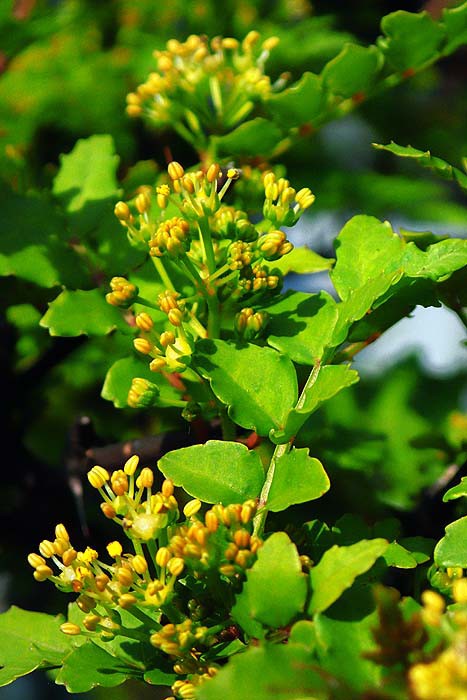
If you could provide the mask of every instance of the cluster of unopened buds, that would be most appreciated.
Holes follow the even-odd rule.
[[[109,542],[106,549],[112,563],[103,562],[96,550],[88,547],[83,551],[75,550],[63,523],[56,526],[54,539],[41,541],[38,553],[31,553],[28,558],[37,581],[51,580],[59,590],[79,594],[75,602],[84,615],[80,624],[69,621],[60,626],[63,632],[70,635],[98,636],[107,641],[118,635],[149,642],[167,656],[177,674],[190,677],[174,684],[173,692],[176,697],[189,698],[191,687],[216,673],[215,650],[208,662],[205,657],[208,650],[215,647],[219,633],[227,626],[221,615],[228,617],[228,611],[212,610],[212,585],[226,599],[239,590],[247,569],[255,562],[262,540],[252,534],[257,505],[253,499],[242,504],[215,505],[206,510],[197,498],[184,505],[182,522],[172,480],[164,479],[159,491],[154,490],[154,472],[149,468],[138,469],[139,458],[133,455],[121,469],[110,472],[99,466],[93,467],[88,474],[89,483],[102,495],[101,509],[104,515],[121,526],[132,551],[127,551],[120,541]],[[122,610],[144,623],[144,629],[125,626]],[[190,600],[186,601],[188,582],[179,588],[177,582],[185,576],[196,582]],[[180,623],[180,614],[186,618]]]
[[[153,52],[157,62],[157,71],[150,73],[149,78],[127,97],[127,114],[132,117],[146,117],[159,127],[169,126],[176,129],[184,138],[200,145],[208,133],[222,133],[232,129],[250,115],[256,104],[268,98],[270,94],[283,88],[288,77],[285,73],[273,85],[265,70],[265,64],[270,52],[279,42],[278,37],[269,37],[261,42],[258,31],[250,31],[241,42],[233,38],[214,37],[210,42],[204,36],[192,35],[184,42],[172,39],[167,42],[166,50]]]
[[[220,337],[220,315],[225,311],[233,315],[237,312],[236,331],[247,340],[258,337],[266,326],[267,315],[260,309],[270,295],[278,292],[282,282],[282,272],[270,265],[289,253],[294,247],[280,227],[294,225],[315,199],[308,187],[296,191],[286,179],[268,171],[263,176],[264,201],[263,214],[265,218],[259,227],[251,222],[245,212],[223,203],[224,197],[232,183],[242,175],[240,170],[229,167],[224,170],[215,162],[205,170],[186,172],[180,163],[173,161],[168,166],[166,182],[153,189],[145,185],[130,205],[119,201],[114,212],[126,230],[131,243],[149,251],[156,272],[166,289],[155,299],[146,300],[140,297],[136,286],[124,278],[112,278],[108,302],[126,308],[134,302],[145,305],[148,310],[136,315],[135,323],[140,333],[134,341],[134,349],[150,358],[150,370],[157,372],[183,372],[190,363],[197,338]],[[136,382],[131,391],[129,404],[133,406],[149,405],[149,395],[141,383]],[[176,289],[170,276],[173,264],[186,281],[185,297]],[[154,307],[168,316],[161,333],[156,332],[151,312]],[[239,304],[246,301],[251,311],[238,311]]]

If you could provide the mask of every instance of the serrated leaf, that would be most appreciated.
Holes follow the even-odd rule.
[[[232,613],[235,620],[237,611],[241,610],[241,618],[248,610],[248,616],[255,621],[272,628],[284,627],[297,615],[304,609],[307,592],[307,579],[303,573],[297,549],[294,544],[284,532],[276,532],[269,537],[258,552],[258,558],[253,567],[247,571],[247,578],[242,591],[237,597]]]
[[[246,652],[233,656],[227,665],[212,680],[200,686],[197,690],[197,700],[244,700],[249,697],[258,700],[271,700],[271,696],[291,700],[303,700],[311,697],[323,700],[331,690],[314,664],[312,654],[303,644],[290,644],[284,645],[266,645],[258,647],[250,646]],[[333,693],[335,689],[335,680],[333,680]]]
[[[383,555],[390,544],[385,540],[378,538],[371,540],[363,540],[347,547],[340,547],[335,545],[324,554],[320,561],[310,572],[312,591],[308,612],[312,614],[324,611],[338,599],[346,589],[350,587],[358,576],[368,571],[379,557]]]
[[[334,262],[334,258],[325,258],[323,257],[306,246],[295,247],[291,252],[274,262],[274,268],[280,270],[284,276],[290,273],[301,274],[309,274],[332,269]]]
[[[254,430],[260,435],[267,435],[271,429],[281,427],[285,420],[288,412],[297,400],[297,380],[295,370],[291,361],[274,350],[253,345],[238,345],[220,340],[202,340],[197,343],[194,361],[199,372],[210,381],[212,389],[217,397],[229,407],[229,415],[238,424],[245,428]]]
[[[0,616],[0,686],[6,685],[40,667],[53,667],[61,664],[63,660],[79,642],[72,638],[63,634],[60,630],[60,626],[64,621],[64,617],[60,615],[56,617],[42,613],[27,611],[14,606]]]
[[[467,568],[467,515],[449,524],[445,529],[445,535],[437,544],[434,551],[434,560],[436,565],[444,567],[458,567]]]
[[[148,361],[134,355],[119,359],[108,369],[105,379],[101,394],[102,398],[111,401],[116,408],[124,408],[128,407],[128,393],[134,378],[139,377],[146,379],[159,386],[160,392],[160,397],[163,401],[180,400],[180,393],[161,376],[156,374],[150,370]]]
[[[218,153],[225,156],[251,156],[251,152],[264,157],[271,155],[278,143],[282,139],[282,134],[279,128],[272,122],[261,117],[257,117],[240,125],[227,134],[222,136],[213,136],[212,140]]]
[[[467,477],[462,477],[460,482],[455,486],[451,488],[444,494],[443,498],[443,502],[445,502],[456,499],[462,497],[467,496]]]
[[[291,505],[307,502],[321,497],[330,488],[330,481],[319,459],[309,457],[309,448],[293,448],[290,452],[283,455],[276,460],[272,484],[268,495],[267,506],[268,510],[275,512],[287,509]]]
[[[270,315],[270,319],[267,329],[269,334],[267,338],[268,344],[286,354],[295,362],[307,365],[312,365],[321,360],[327,347],[333,343],[334,329],[338,316],[338,310],[336,302],[327,292],[322,291],[316,294],[308,294],[301,292],[288,292],[266,309]]]
[[[287,442],[296,435],[309,416],[324,403],[336,395],[343,389],[350,386],[359,380],[358,371],[350,369],[348,365],[328,365],[320,368],[317,372],[315,380],[305,389],[301,399],[301,406],[291,409],[286,419],[284,428],[280,430],[274,430],[270,432],[270,439],[276,443],[283,443]]]
[[[432,156],[429,150],[424,151],[408,146],[401,146],[392,141],[390,144],[372,144],[376,149],[388,151],[397,156],[412,159],[422,166],[431,169],[443,178],[454,181],[463,189],[467,190],[467,174],[438,157]]]
[[[3,192],[0,213],[0,233],[1,239],[0,262],[0,276],[14,276],[47,288],[63,284],[75,287],[88,282],[88,274],[79,257],[63,237],[64,226],[63,221],[50,203],[34,196],[23,196],[12,193]]]
[[[346,43],[338,55],[326,64],[321,74],[324,87],[331,92],[344,98],[348,98],[358,95],[365,97],[372,87],[381,68],[384,63],[384,57],[376,46],[363,47],[352,43]]]
[[[442,25],[434,21],[428,12],[412,13],[403,10],[399,10],[382,17],[381,26],[385,36],[379,38],[378,44],[389,62],[396,70],[403,72],[411,69],[415,70],[422,67],[425,63],[437,58],[444,36],[444,29]]]
[[[208,503],[240,503],[250,498],[258,498],[264,479],[264,472],[259,455],[240,443],[216,440],[210,440],[206,444],[187,447],[169,452],[162,457],[158,464],[160,471],[168,478],[172,479],[177,486],[182,486],[188,494]]]
[[[315,119],[321,115],[325,104],[325,94],[320,77],[310,72],[305,72],[297,83],[279,93],[271,95],[266,102],[267,109],[277,123],[285,130],[306,124],[312,124]]]
[[[454,51],[461,46],[467,43],[467,3],[465,2],[457,7],[449,8],[444,8],[442,15],[442,22],[445,28],[447,40],[443,48],[443,53],[448,54]]]
[[[87,291],[81,290],[72,291],[68,290],[61,292],[57,298],[49,303],[49,309],[39,322],[41,326],[47,328],[52,336],[72,337],[82,335],[98,336],[106,335],[116,329],[127,334],[133,333],[131,327],[125,322],[120,311],[106,302],[104,295],[97,289]]]
[[[79,139],[70,154],[62,155],[60,168],[54,180],[53,193],[63,204],[70,216],[71,227],[74,233],[81,234],[87,233],[99,224],[103,213],[112,216],[112,207],[119,195],[116,175],[119,159],[115,152],[113,140],[110,135],[95,135],[85,139]]]
[[[57,684],[64,685],[69,693],[79,693],[86,692],[97,686],[114,687],[121,684],[131,677],[139,677],[141,673],[133,669],[89,640],[67,656],[55,680]]]

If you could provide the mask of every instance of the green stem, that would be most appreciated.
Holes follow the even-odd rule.
[[[209,338],[220,338],[220,323],[219,304],[217,296],[208,295],[207,299],[208,311],[208,325],[207,329]]]
[[[159,306],[155,304],[141,296],[137,296],[135,300],[135,302],[156,310],[160,311],[160,310]]]
[[[272,456],[261,492],[259,500],[259,505],[260,509],[254,519],[254,535],[261,537],[263,533],[266,519],[268,514],[267,501],[274,477],[277,460],[284,455],[290,450],[291,444],[290,442],[284,444],[276,445],[274,452]]]
[[[202,245],[204,250],[206,266],[207,266],[210,275],[216,272],[216,265],[211,233],[207,217],[199,218],[198,224]]]
[[[160,257],[154,256],[150,256],[158,273],[163,283],[167,289],[176,292],[176,289],[171,280],[168,274],[162,261]]]
[[[254,520],[254,534],[258,536],[262,535],[268,512],[267,503],[270,491],[273,481],[277,462],[279,458],[288,453],[291,448],[293,442],[294,436],[286,443],[276,445],[274,452],[272,456],[261,492],[259,500],[259,511]],[[316,381],[321,367],[320,361],[317,361],[310,373],[295,406],[293,410],[300,410],[305,403],[307,391],[311,388]]]

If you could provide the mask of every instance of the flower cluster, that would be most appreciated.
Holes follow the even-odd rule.
[[[155,273],[166,289],[155,298],[147,299],[140,297],[136,286],[124,278],[113,278],[107,299],[109,303],[127,308],[134,302],[147,306],[147,311],[136,313],[135,322],[138,332],[133,345],[139,353],[148,356],[150,369],[155,372],[182,373],[190,365],[196,339],[210,337],[220,337],[221,317],[235,318],[233,331],[246,340],[254,340],[262,334],[267,324],[267,315],[261,308],[282,286],[282,272],[271,266],[294,248],[281,226],[293,226],[315,199],[308,187],[296,191],[284,177],[278,177],[271,171],[263,172],[261,183],[264,198],[263,221],[253,224],[245,212],[223,202],[231,184],[241,177],[241,171],[231,167],[222,170],[218,163],[213,163],[205,170],[185,171],[180,163],[174,161],[169,164],[165,181],[153,188],[144,185],[131,203],[117,202],[115,214],[127,232],[130,243],[147,250],[154,264]],[[131,387],[127,403],[133,407],[146,407],[161,402],[157,385],[137,377]],[[157,331],[151,309],[161,310],[166,316],[166,322]],[[171,276],[175,268],[184,282],[176,288]]]
[[[192,35],[184,42],[172,39],[167,42],[166,50],[153,52],[157,62],[157,71],[150,73],[149,78],[127,97],[127,114],[132,117],[144,116],[159,127],[169,126],[175,128],[187,140],[199,146],[205,144],[206,135],[213,133],[225,133],[241,123],[253,110],[256,104],[264,100],[274,91],[278,91],[285,85],[286,75],[282,76],[273,85],[265,70],[265,64],[270,52],[280,42],[276,36],[260,42],[260,33],[251,30],[241,42],[233,38],[214,37],[210,42],[204,36]]]
[[[195,685],[217,673],[216,645],[228,619],[228,605],[240,589],[246,570],[253,565],[263,541],[252,534],[257,502],[251,500],[241,504],[215,505],[206,510],[197,498],[184,505],[182,518],[172,481],[166,478],[157,492],[154,488],[155,476],[150,468],[138,469],[140,459],[133,455],[121,469],[111,472],[99,466],[93,467],[88,474],[89,482],[102,496],[101,509],[104,515],[121,526],[132,551],[125,551],[124,545],[117,540],[107,544],[107,553],[113,562],[106,563],[92,547],[79,552],[74,548],[64,524],[56,525],[54,539],[40,542],[39,553],[31,553],[28,558],[37,581],[51,580],[60,591],[78,593],[76,603],[84,615],[80,623],[69,621],[60,626],[63,632],[70,635],[98,636],[105,641],[118,635],[149,642],[170,660],[176,673],[185,677],[174,684],[173,690],[175,697],[190,698]],[[144,623],[144,629],[125,626],[122,610]],[[213,607],[213,600],[224,600],[226,608]],[[183,586],[177,583],[183,577]]]

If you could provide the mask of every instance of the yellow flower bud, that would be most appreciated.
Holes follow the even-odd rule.
[[[167,568],[170,574],[174,576],[178,576],[184,571],[185,563],[183,559],[179,557],[174,557],[167,563]]]
[[[147,468],[143,468],[136,482],[138,488],[151,488],[153,484],[154,480],[154,475],[152,469],[145,467]]]
[[[164,331],[160,336],[160,344],[165,348],[169,345],[173,344],[175,341],[175,336],[173,332],[171,331]]]
[[[77,555],[77,551],[72,548],[68,548],[62,555],[62,560],[64,565],[66,566],[70,566],[72,562],[76,559]]]
[[[84,618],[83,619],[83,625],[87,631],[95,631],[101,619],[101,617],[97,615],[93,614],[92,615],[88,615]]]
[[[171,309],[168,313],[168,319],[170,323],[176,327],[182,326],[181,325],[183,317],[183,313],[180,309],[176,308],[177,309]]]
[[[218,177],[220,172],[220,168],[219,164],[215,163],[211,164],[207,171],[206,176],[207,181],[211,183],[215,181]]]
[[[37,566],[35,570],[33,575],[35,579],[39,582],[41,582],[47,579],[53,575],[53,570],[48,566],[46,564]]]
[[[69,541],[69,536],[67,531],[64,525],[62,524],[58,524],[55,528],[55,532],[56,538]]]
[[[114,519],[116,517],[116,513],[115,509],[112,504],[105,502],[100,505],[101,510],[106,518],[110,519]]]
[[[95,583],[96,587],[99,592],[103,592],[106,588],[109,582],[110,582],[110,577],[105,574],[100,574],[95,577]]]
[[[190,501],[184,506],[183,511],[184,515],[188,518],[194,515],[200,510],[201,506],[201,501],[198,499],[194,499]]]
[[[40,554],[46,558],[49,558],[55,555],[55,547],[53,542],[47,540],[43,540],[39,545],[39,550]]]
[[[113,541],[108,544],[106,549],[108,553],[112,558],[116,558],[121,556],[123,549],[121,543],[117,541]]]
[[[135,321],[136,325],[139,329],[143,331],[148,332],[153,328],[154,322],[147,312],[143,312],[136,315]]]
[[[137,555],[132,558],[131,563],[134,569],[138,574],[142,575],[147,571],[148,567],[146,559],[141,555]]]
[[[162,547],[158,549],[156,556],[156,562],[159,567],[166,567],[172,557],[170,550],[166,547]]]
[[[262,43],[262,49],[266,51],[270,51],[274,49],[280,42],[280,40],[277,36],[273,36],[268,38]]]
[[[129,587],[133,582],[133,576],[132,571],[124,567],[119,567],[116,572],[116,577],[119,583],[125,587]]]
[[[161,492],[165,498],[168,498],[173,495],[174,491],[174,485],[172,480],[170,479],[165,479],[163,482],[161,489]]]
[[[124,472],[129,476],[133,475],[134,474],[139,463],[139,456],[135,455],[132,455],[125,463],[124,468]]]
[[[467,603],[467,578],[456,579],[453,583],[452,590],[453,597],[456,603]]]
[[[127,609],[129,608],[137,602],[137,597],[130,593],[124,593],[119,597],[118,602],[119,606],[123,608],[123,609]]]
[[[168,172],[170,179],[174,181],[180,179],[184,176],[185,171],[181,164],[173,160],[168,166]]]
[[[109,472],[105,468],[95,465],[88,473],[88,479],[92,487],[97,488],[102,488],[103,486],[110,478]]]
[[[217,516],[216,515],[212,510],[208,510],[205,515],[205,522],[206,526],[209,531],[210,532],[214,532],[218,529],[219,525],[219,521]]]
[[[34,553],[30,553],[27,558],[28,562],[33,568],[37,568],[38,566],[45,565],[46,561],[43,557],[38,554]]]
[[[76,624],[69,622],[65,622],[67,623],[63,623],[60,627],[60,630],[65,634],[75,636],[81,634],[81,628]]]
[[[153,351],[154,347],[151,342],[144,338],[136,338],[132,341],[134,346],[137,351],[143,354],[149,354]]]
[[[166,362],[165,358],[159,357],[152,360],[149,365],[149,369],[154,372],[159,372],[163,370],[166,366]]]
[[[149,194],[146,192],[140,192],[137,196],[135,200],[135,205],[139,213],[142,214],[149,210],[151,204]]]
[[[229,168],[227,171],[227,178],[233,180],[237,180],[240,176],[241,172],[239,169],[233,168]]]
[[[115,216],[121,221],[127,221],[130,219],[131,215],[130,209],[126,203],[120,200],[115,206],[114,211]]]

